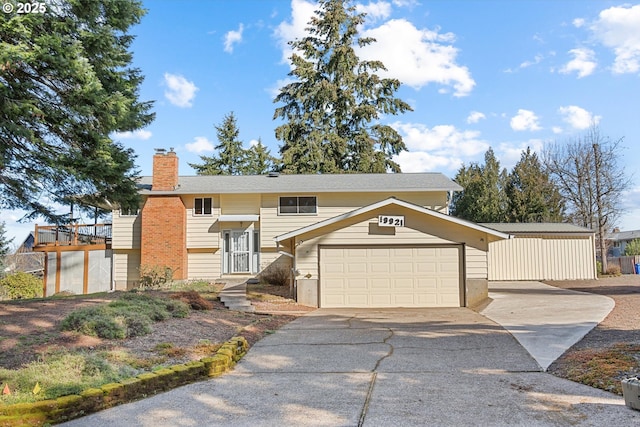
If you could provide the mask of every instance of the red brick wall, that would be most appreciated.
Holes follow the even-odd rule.
[[[187,279],[186,219],[186,209],[180,197],[171,195],[167,196],[149,196],[142,209],[141,216],[141,268],[158,267],[171,267],[174,271],[173,278],[177,280]]]
[[[153,158],[153,168],[152,191],[171,191],[175,189],[178,184],[178,158],[175,152],[171,151],[165,154],[155,154]]]

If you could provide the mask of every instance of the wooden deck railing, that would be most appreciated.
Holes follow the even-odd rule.
[[[52,225],[40,226],[36,224],[34,245],[35,247],[48,246],[74,246],[83,245],[106,244],[111,242],[112,224],[80,224],[58,225]]]

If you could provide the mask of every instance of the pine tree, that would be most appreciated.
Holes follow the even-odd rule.
[[[506,193],[509,203],[507,218],[508,222],[561,222],[564,218],[564,206],[562,198],[557,187],[550,179],[549,175],[544,169],[536,153],[532,153],[529,147],[522,153],[520,161],[514,167],[508,178]]]
[[[393,96],[400,86],[398,79],[380,78],[375,72],[386,69],[381,61],[361,61],[356,54],[354,45],[365,46],[376,41],[371,38],[358,38],[358,28],[364,21],[364,14],[357,14],[354,7],[345,7],[345,0],[322,0],[310,23],[307,37],[290,42],[294,50],[291,59],[294,69],[288,74],[296,80],[282,88],[274,102],[285,104],[275,109],[274,119],[281,118],[285,123],[276,128],[276,137],[281,143],[282,171],[286,173],[323,173],[356,172],[382,173],[389,171],[400,172],[400,167],[391,157],[407,149],[402,138],[391,126],[379,124],[380,114],[393,115],[412,110],[408,104]]]
[[[507,178],[507,173],[505,169],[500,170],[500,165],[492,149],[490,148],[484,155],[485,165],[471,164],[468,168],[464,165],[459,169],[454,180],[464,188],[463,192],[453,195],[451,211],[453,215],[465,219],[476,222],[505,222],[508,203],[505,189]]]
[[[246,163],[243,169],[245,174],[251,174],[256,175],[265,174],[273,170],[277,161],[270,153],[270,150],[262,144],[261,139],[258,139],[257,143],[246,150]]]
[[[0,18],[0,138],[0,207],[25,209],[31,213],[29,217],[43,215],[52,220],[60,220],[50,208],[41,202],[43,194],[52,202],[65,202],[70,196],[90,195],[118,203],[136,196],[131,153],[115,145],[109,136],[115,132],[136,130],[149,124],[155,115],[149,113],[152,103],[138,101],[139,88],[143,79],[140,70],[131,66],[132,56],[129,48],[134,38],[128,34],[129,28],[139,22],[144,13],[139,0],[72,0],[63,2],[46,3],[47,13],[3,14]],[[120,173],[114,175],[114,166]]]
[[[243,148],[242,143],[239,139],[239,131],[236,118],[233,111],[224,117],[223,121],[219,126],[215,126],[219,143],[215,148],[218,152],[218,156],[201,156],[202,164],[190,164],[196,171],[197,175],[238,175],[245,174],[246,158],[247,153]]]

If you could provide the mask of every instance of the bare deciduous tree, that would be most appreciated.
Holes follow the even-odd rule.
[[[622,138],[614,141],[602,135],[595,123],[584,135],[563,143],[554,142],[545,147],[543,158],[547,171],[558,187],[566,202],[568,218],[574,223],[595,230],[597,234],[597,244],[602,261],[602,274],[607,272],[606,247],[606,235],[614,226],[622,211],[621,199],[624,192],[629,186],[631,182],[620,163]]]

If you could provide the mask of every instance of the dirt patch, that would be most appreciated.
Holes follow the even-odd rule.
[[[608,277],[597,280],[569,281],[549,281],[544,283],[561,288],[604,295],[612,298],[615,302],[615,306],[611,313],[595,328],[571,348],[549,367],[548,372],[558,376],[621,394],[620,380],[640,374],[640,311],[640,275],[624,275],[616,277]]]
[[[41,357],[44,353],[60,348],[71,350],[83,349],[88,351],[111,350],[124,350],[136,358],[154,360],[158,358],[158,348],[170,347],[176,351],[164,353],[163,364],[176,364],[204,357],[196,350],[204,345],[222,343],[236,335],[243,335],[251,346],[264,336],[314,308],[300,305],[267,287],[256,293],[256,313],[230,311],[214,298],[209,297],[213,305],[213,310],[192,311],[188,318],[180,319],[174,318],[153,324],[151,335],[121,340],[107,340],[59,330],[61,321],[72,311],[89,306],[108,303],[120,296],[121,292],[87,296],[79,296],[41,300],[8,301],[0,303],[0,368],[16,369]],[[263,293],[270,291],[276,294]]]

